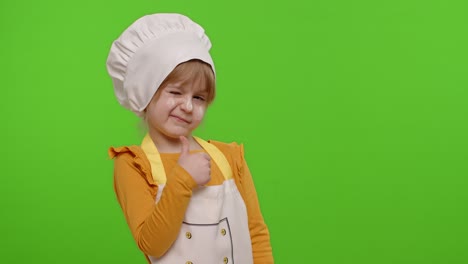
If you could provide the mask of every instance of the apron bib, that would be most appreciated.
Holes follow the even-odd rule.
[[[149,256],[151,263],[164,264],[213,264],[217,263],[232,264],[249,264],[253,263],[252,249],[246,208],[243,200],[232,177],[231,167],[222,152],[213,145],[199,138],[194,137],[210,156],[220,169],[225,179],[222,185],[210,186],[200,186],[193,190],[192,196],[185,214],[184,220],[176,240],[168,251],[160,258]],[[150,137],[147,134],[142,143],[142,148],[150,161],[153,178],[158,185],[158,192],[155,203],[159,201],[166,181],[166,177],[160,156]]]

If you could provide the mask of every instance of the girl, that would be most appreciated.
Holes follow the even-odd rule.
[[[181,14],[154,14],[140,18],[124,31],[112,45],[107,62],[107,69],[113,81],[116,96],[119,102],[145,120],[148,126],[148,132],[140,146],[109,148],[109,155],[114,159],[114,188],[125,217],[136,243],[150,263],[201,263],[205,264],[216,263],[273,263],[269,233],[262,216],[252,178],[244,158],[243,146],[232,143],[228,144],[215,141],[205,141],[192,135],[192,131],[198,127],[208,106],[215,98],[215,68],[209,52],[211,44],[202,27]]]

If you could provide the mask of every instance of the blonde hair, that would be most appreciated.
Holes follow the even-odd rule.
[[[183,85],[189,83],[191,83],[199,87],[205,87],[205,90],[208,94],[206,100],[209,105],[215,99],[215,78],[214,73],[210,65],[202,61],[197,59],[193,59],[182,63],[177,66],[166,78],[161,84],[156,94],[165,87],[168,83],[180,83]]]

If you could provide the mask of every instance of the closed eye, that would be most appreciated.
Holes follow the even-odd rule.
[[[201,96],[194,96],[193,98],[201,101],[205,101],[205,98]]]
[[[182,94],[178,91],[169,91],[170,94],[179,95],[180,95]]]

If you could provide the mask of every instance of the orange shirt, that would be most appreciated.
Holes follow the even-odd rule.
[[[193,190],[197,185],[188,172],[177,164],[179,153],[160,153],[165,170],[167,179],[162,195],[172,198],[170,199],[161,199],[157,204],[155,201],[159,186],[154,182],[151,172],[151,165],[142,149],[138,146],[109,148],[109,154],[111,158],[115,157],[114,166],[114,187],[117,197],[133,236],[138,246],[148,259],[148,255],[160,257],[168,250],[178,235]],[[256,192],[252,178],[244,157],[243,146],[235,143],[228,144],[215,141],[209,141],[223,153],[231,166],[233,177],[247,208],[249,227],[252,244],[254,263],[273,263],[269,232],[261,213]],[[212,160],[211,169],[211,181],[206,185],[217,185],[222,184],[224,178],[218,167]]]

